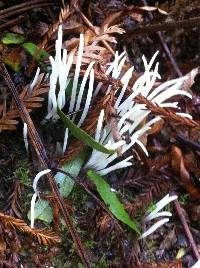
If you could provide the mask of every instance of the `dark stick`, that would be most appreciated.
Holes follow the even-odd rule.
[[[4,14],[0,15],[0,20],[1,20],[10,16],[18,14],[35,8],[40,8],[51,5],[55,5],[54,4],[49,2],[50,3],[45,3],[33,4],[29,4],[29,5],[17,10],[14,10]]]
[[[185,232],[185,234],[191,246],[192,251],[197,260],[199,260],[200,258],[200,254],[199,254],[197,246],[194,240],[191,232],[188,225],[184,215],[183,212],[183,211],[178,200],[175,200],[174,203],[175,209],[179,217]]]
[[[200,153],[200,144],[196,142],[192,141],[180,134],[176,134],[178,135],[175,137],[177,141],[181,144],[185,146],[187,146],[192,150],[199,151]]]
[[[39,160],[41,164],[44,169],[49,169],[49,161],[44,147],[30,116],[26,108],[21,101],[19,97],[18,93],[12,80],[4,64],[0,63],[1,70],[3,74],[5,81],[10,89],[14,99],[16,106],[18,109],[21,117],[23,121],[27,124],[28,128],[29,135],[36,152]],[[85,267],[90,268],[91,266],[84,248],[80,239],[74,227],[68,210],[64,203],[64,201],[59,192],[57,184],[55,180],[52,171],[46,175],[47,177],[55,197],[58,203],[63,214],[63,216],[69,231],[73,239],[76,246],[77,251]]]
[[[126,40],[126,42],[132,42],[132,39],[137,35],[150,34],[159,31],[165,31],[174,30],[180,28],[189,28],[198,27],[200,24],[200,17],[193,17],[193,18],[182,20],[177,21],[160,23],[156,24],[139,27],[131,31],[129,31],[125,34],[122,36],[124,36],[124,40]]]
[[[6,13],[9,13],[11,11],[15,10],[15,11],[22,8],[27,6],[28,5],[38,4],[40,2],[46,2],[43,0],[32,0],[32,1],[30,0],[27,4],[27,2],[20,4],[12,6],[11,7],[0,10],[0,15],[2,15]]]
[[[10,26],[11,25],[16,24],[20,22],[21,22],[27,18],[23,15],[21,15],[16,18],[8,21],[2,24],[0,24],[0,29],[6,28]]]
[[[182,77],[182,73],[179,68],[167,44],[165,41],[163,36],[161,32],[159,31],[158,30],[157,34],[164,49],[166,53],[166,54],[171,62],[171,63],[174,68],[174,69],[179,77]],[[153,15],[152,12],[147,13],[149,14],[150,19],[153,19]],[[147,0],[142,0],[143,4],[146,6],[148,6],[147,2],[145,1]]]

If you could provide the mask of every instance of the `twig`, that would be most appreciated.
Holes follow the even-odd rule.
[[[185,126],[193,127],[199,129],[200,129],[200,123],[191,119],[184,117],[178,115],[170,109],[161,107],[155,103],[152,102],[146,98],[141,95],[137,95],[134,99],[136,103],[145,104],[147,109],[151,110],[152,113],[157,115],[161,115],[162,117],[167,118],[177,123],[179,123]]]
[[[200,152],[200,144],[196,142],[192,141],[188,139],[182,135],[181,134],[177,134],[177,136],[175,137],[177,141],[184,145],[185,146],[186,146],[193,150],[198,151]]]
[[[192,251],[194,255],[197,259],[197,260],[200,259],[200,254],[199,254],[197,246],[194,240],[191,232],[188,225],[183,212],[183,209],[182,209],[178,200],[175,200],[174,203],[175,209],[179,217],[184,229],[185,233],[186,236],[191,246]]]
[[[123,35],[124,39],[124,41],[128,42],[132,42],[133,38],[138,35],[150,34],[159,31],[165,31],[174,30],[180,28],[191,28],[196,27],[200,25],[200,17],[193,17],[193,18],[182,20],[169,22],[169,21],[167,22],[155,24],[145,26],[141,26],[131,31],[130,31]]]
[[[1,10],[0,11],[0,15],[2,15],[10,12],[11,11],[15,10],[15,11],[22,8],[27,6],[28,5],[32,4],[36,4],[40,2],[47,2],[43,0],[31,0],[33,1],[26,2],[21,4],[15,5],[5,9]]]
[[[4,19],[4,18],[18,14],[23,12],[26,11],[36,8],[39,8],[51,5],[54,5],[54,3],[52,3],[48,2],[50,3],[45,3],[33,4],[29,4],[29,5],[17,10],[14,10],[4,14],[0,15],[0,20]]]
[[[2,29],[6,28],[11,25],[16,24],[26,19],[27,18],[23,15],[21,15],[16,18],[8,21],[0,25],[0,29],[2,30]]]
[[[166,54],[171,62],[171,63],[174,68],[174,69],[179,77],[182,77],[182,73],[179,68],[167,44],[165,41],[163,36],[161,32],[159,31],[158,30],[157,34],[164,49],[166,53]],[[153,15],[151,11],[147,14],[149,14],[150,19],[153,19]],[[147,0],[142,0],[143,4],[146,6],[148,6],[147,2],[145,1]]]
[[[19,95],[11,78],[4,64],[0,62],[0,68],[2,72],[4,79],[11,91],[17,108],[18,108],[21,117],[23,121],[27,124],[28,128],[29,136],[36,152],[41,165],[43,169],[48,169],[49,165],[49,161],[44,147],[40,138],[37,132],[30,116],[26,108],[20,100]],[[52,172],[47,174],[47,177],[53,192],[62,212],[65,221],[69,231],[73,239],[76,246],[77,251],[85,267],[89,268],[91,267],[86,252],[78,235],[74,227],[71,219],[70,214],[64,203],[64,201],[59,192],[57,184],[55,180]]]

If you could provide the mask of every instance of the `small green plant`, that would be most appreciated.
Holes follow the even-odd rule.
[[[183,193],[185,194],[180,195],[180,202],[183,206],[187,205],[187,204],[189,200],[189,194]]]
[[[30,171],[27,163],[25,162],[23,166],[22,164],[18,167],[17,167],[14,173],[14,176],[18,179],[19,179],[22,184],[26,186],[31,186],[30,173]]]

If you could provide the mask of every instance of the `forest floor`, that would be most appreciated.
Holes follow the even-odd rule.
[[[112,267],[171,268],[192,267],[200,257],[200,137],[199,133],[200,123],[200,2],[196,0],[165,0],[159,1],[149,0],[93,0],[89,1],[39,0],[26,1],[8,0],[0,0],[0,56],[0,229],[0,267],[73,267],[94,267],[99,268]],[[177,200],[168,204],[166,210],[172,213],[171,219],[145,239],[141,239],[136,232],[121,220],[116,219],[111,207],[104,205],[115,200],[112,194],[109,199],[91,182],[81,161],[83,152],[91,153],[80,142],[70,136],[70,143],[63,156],[62,149],[65,128],[60,120],[45,119],[48,109],[49,76],[52,72],[49,56],[55,57],[55,44],[60,24],[64,32],[62,47],[76,56],[80,39],[80,34],[84,34],[85,45],[82,58],[81,77],[86,73],[86,66],[94,60],[94,79],[96,84],[102,81],[103,85],[97,96],[93,97],[93,103],[89,110],[90,121],[82,127],[89,135],[94,135],[100,110],[105,106],[105,123],[109,122],[115,136],[120,135],[115,128],[119,118],[113,106],[114,94],[105,94],[108,84],[112,84],[114,88],[121,87],[121,76],[133,65],[134,69],[125,96],[129,96],[131,87],[145,71],[142,56],[149,62],[155,53],[159,51],[155,61],[159,63],[158,71],[161,76],[152,86],[152,92],[158,86],[166,81],[185,76],[185,81],[181,89],[192,95],[192,100],[181,94],[173,98],[180,108],[179,112],[191,114],[192,118],[187,119],[176,115],[174,109],[160,108],[142,97],[135,100],[139,103],[144,103],[152,113],[137,126],[136,131],[155,115],[162,117],[141,140],[149,154],[148,158],[139,145],[135,144],[129,152],[133,157],[131,161],[132,165],[123,169],[111,172],[105,177],[108,184],[126,209],[132,222],[137,222],[142,233],[152,225],[144,221],[148,211],[152,211],[158,201],[168,194],[178,196]],[[53,176],[44,177],[38,182],[39,194],[34,228],[30,228],[30,210],[33,193],[33,180],[37,173],[49,167],[54,173],[63,167],[69,174],[64,179],[60,178],[59,193],[53,183]],[[117,50],[120,54],[125,51],[126,61],[118,78],[105,73]],[[28,123],[28,152],[26,151],[23,132],[24,126],[23,121]],[[40,69],[40,75],[31,93],[30,88],[38,66]],[[68,111],[70,93],[66,93],[67,100],[64,112]],[[76,64],[73,64],[71,72],[75,72]],[[128,134],[126,144],[130,143]],[[15,92],[20,99],[15,98]],[[77,112],[79,118],[81,110]]]

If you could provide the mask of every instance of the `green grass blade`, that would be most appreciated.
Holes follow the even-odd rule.
[[[108,207],[109,209],[116,218],[128,226],[132,229],[138,234],[140,235],[140,232],[137,223],[132,220],[126,211],[123,205],[119,200],[117,197],[116,193],[114,193],[111,189],[109,184],[100,176],[91,170],[90,169],[87,173],[88,176],[91,180],[96,186],[98,192],[105,203]]]
[[[83,130],[76,126],[59,108],[57,108],[57,112],[59,116],[63,123],[64,123],[65,127],[69,128],[73,136],[80,140],[87,145],[99,151],[107,154],[111,154],[115,152],[115,150],[110,150],[106,148],[102,145],[98,143],[90,136]]]

